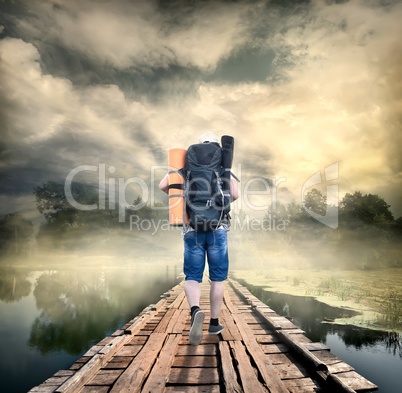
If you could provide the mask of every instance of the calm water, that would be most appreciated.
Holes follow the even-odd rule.
[[[0,354],[0,391],[10,393],[26,392],[33,387],[41,383],[60,369],[67,369],[93,345],[125,324],[149,304],[160,300],[160,295],[180,281],[176,278],[181,271],[181,266],[148,264],[124,269],[111,268],[44,271],[34,271],[10,269],[0,269]]]
[[[26,392],[46,379],[60,369],[67,369],[93,345],[122,326],[149,304],[157,302],[161,294],[179,282],[177,276],[181,271],[181,266],[169,264],[163,265],[148,264],[122,269],[117,268],[32,271],[18,269],[0,269],[0,352],[0,391],[10,393]],[[330,347],[332,352],[351,365],[360,373],[378,385],[381,393],[399,393],[402,382],[402,356],[401,337],[387,333],[344,326],[338,326],[322,323],[323,318],[337,318],[346,311],[324,305],[311,298],[290,296],[266,291],[261,288],[246,285],[254,294],[280,314],[293,317],[296,325],[303,329],[311,340],[324,342]]]
[[[310,297],[294,296],[267,291],[260,287],[249,285],[242,281],[238,281],[244,285],[257,297],[279,314],[292,317],[295,324],[306,332],[307,336],[313,341],[320,341],[331,347],[331,352],[352,366],[360,374],[379,386],[379,393],[396,393],[401,391],[402,381],[402,335],[347,326],[334,325],[322,322],[324,318],[331,319],[339,317],[345,317],[352,314],[352,312],[328,306]]]

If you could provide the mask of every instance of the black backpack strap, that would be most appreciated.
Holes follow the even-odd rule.
[[[187,200],[189,191],[189,186],[188,188],[190,174],[190,170],[184,169],[186,168],[181,168],[180,171],[182,171],[182,175],[184,178],[183,191],[184,189],[183,195],[184,199],[183,208],[183,220],[182,218],[183,226],[183,232],[185,233],[187,229],[188,225],[186,223]]]
[[[234,174],[230,169],[225,169],[230,172],[231,176],[233,176],[233,177],[236,181],[240,183],[240,181]]]

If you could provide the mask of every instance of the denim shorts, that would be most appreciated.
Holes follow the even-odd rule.
[[[184,236],[184,273],[187,280],[195,280],[201,284],[205,266],[205,256],[207,256],[209,271],[209,277],[211,281],[223,281],[227,278],[229,262],[228,257],[227,232],[225,229],[218,229],[212,232],[202,233],[194,231],[187,232]]]

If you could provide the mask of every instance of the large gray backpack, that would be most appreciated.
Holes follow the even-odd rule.
[[[212,231],[218,228],[223,222],[228,222],[229,218],[228,214],[230,209],[230,193],[224,190],[222,176],[225,172],[222,163],[222,150],[218,143],[203,143],[191,145],[188,149],[186,154],[185,165],[182,170],[185,180],[184,190],[185,200],[185,209],[189,217],[189,225],[198,232],[204,233]]]

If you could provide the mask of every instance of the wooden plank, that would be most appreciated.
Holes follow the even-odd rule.
[[[223,378],[226,393],[244,393],[237,381],[236,373],[233,366],[232,359],[229,348],[227,342],[221,341],[223,342],[219,342],[219,349]]]
[[[244,320],[248,323],[264,323],[266,322],[265,319],[258,315],[254,312],[252,313],[251,313],[244,315]]]
[[[281,331],[283,331],[292,335],[298,335],[305,334],[305,331],[304,331],[300,329],[281,329]]]
[[[126,370],[122,374],[116,382],[111,391],[112,393],[139,392],[143,382],[148,375],[151,368],[162,347],[167,335],[166,333],[154,333],[149,339],[142,350],[137,356]]]
[[[176,355],[189,356],[196,356],[198,355],[203,356],[207,355],[212,356],[217,354],[216,347],[214,344],[207,344],[203,345],[194,346],[190,345],[185,345],[179,346],[177,350]]]
[[[255,336],[257,336],[256,339],[257,339],[263,336],[267,335],[267,331],[262,329],[256,329],[252,330],[252,331]]]
[[[56,372],[53,376],[70,376],[74,374],[74,371],[68,370],[60,370]]]
[[[171,368],[171,371],[169,375],[168,382],[169,384],[190,385],[198,385],[219,384],[219,376],[217,368]]]
[[[247,354],[243,345],[240,341],[230,341],[229,344],[233,352],[233,355],[237,362],[238,370],[240,375],[242,387],[245,393],[264,393],[264,390],[257,377],[256,372],[251,365],[250,360]]]
[[[88,362],[91,358],[90,356],[83,356],[77,360],[76,361],[75,363],[83,363],[83,364]]]
[[[113,337],[110,336],[106,337],[96,344],[103,347],[104,346],[110,343],[113,339]]]
[[[279,325],[281,330],[284,329],[297,329],[299,328],[290,321],[287,318],[279,316],[270,316],[272,317],[267,317],[268,320],[272,320],[274,322],[278,325]]]
[[[149,330],[143,329],[140,330],[134,334],[141,336],[149,336],[154,332]]]
[[[267,356],[270,361],[272,365],[283,364],[287,364],[292,362],[288,353],[273,353],[271,354],[267,354]]]
[[[115,356],[102,368],[107,369],[123,369],[127,368],[130,362],[132,361],[133,357],[123,356]]]
[[[264,312],[264,308],[256,307],[255,312],[263,318],[269,325],[272,329],[276,330],[280,330],[284,328],[297,328],[297,327],[285,318],[283,317],[278,316],[277,314],[267,313]]]
[[[108,385],[109,386],[113,384],[122,373],[124,371],[122,370],[101,369],[94,377],[86,386],[91,385],[96,386],[101,385],[99,386],[104,386]]]
[[[183,331],[185,322],[189,316],[189,311],[186,309],[176,309],[175,314],[169,324],[166,331],[168,333],[181,334]]]
[[[43,384],[48,385],[52,385],[53,387],[57,386],[56,387],[60,385],[70,377],[68,376],[53,376],[45,380]]]
[[[85,352],[83,356],[90,357],[94,356],[97,353],[102,349],[104,348],[104,345],[94,345],[86,352]]]
[[[128,341],[126,345],[142,345],[147,341],[147,337],[139,336],[133,336],[131,340]]]
[[[127,328],[124,331],[125,334],[135,335],[138,331],[144,327],[146,322],[151,319],[151,317],[155,315],[156,311],[156,310],[152,311],[149,311],[143,314],[138,316],[134,319],[132,324]]]
[[[344,390],[348,391],[357,391],[362,392],[376,390],[378,389],[378,386],[372,383],[365,378],[354,371],[349,372],[334,374],[329,374],[327,380],[331,386],[334,383],[339,386],[340,385],[343,389],[346,385],[350,390]]]
[[[199,356],[175,356],[175,358],[172,367],[180,367],[178,368],[187,367],[217,367],[218,365],[216,356],[203,356],[197,355]]]
[[[143,345],[126,345],[121,348],[121,350],[116,354],[119,356],[124,356],[133,357],[137,355],[141,349],[142,349]]]
[[[341,380],[336,376],[328,373],[324,371],[318,371],[317,374],[327,383],[327,387],[332,391],[341,391],[347,393],[356,393],[349,385]]]
[[[269,334],[273,334],[274,332],[274,330],[270,328],[266,322],[258,322],[254,321],[250,322],[247,320],[246,321],[249,326],[251,330],[264,330],[265,332]],[[245,319],[244,317],[243,319]]]
[[[109,386],[86,386],[79,392],[82,393],[107,393],[109,389]]]
[[[324,346],[321,348],[316,348],[315,350],[327,349],[328,350],[329,348],[325,346],[325,348],[323,343],[313,343],[310,339],[305,336],[305,331],[294,333],[295,329],[289,330],[284,329],[284,331],[290,334],[292,338],[294,341],[304,345],[307,348],[311,346],[313,348],[319,345]]]
[[[174,355],[178,346],[180,339],[180,335],[169,335],[165,345],[164,345],[155,365],[154,365],[144,386],[142,390],[144,392],[156,393],[164,391],[166,382],[168,378],[174,358]]]
[[[305,348],[303,344],[300,344],[291,337],[293,336],[284,331],[278,331],[278,335],[284,342],[295,350],[312,366],[318,371],[325,371],[328,369],[327,366],[312,353]]]
[[[276,344],[281,342],[277,335],[272,334],[266,334],[264,335],[260,335],[256,336],[256,341],[260,344]]]
[[[289,392],[296,393],[305,393],[320,392],[324,392],[316,382],[310,378],[304,378],[300,379],[293,379],[285,380],[284,383],[287,388]]]
[[[74,363],[70,368],[70,370],[75,371],[75,372],[82,368],[84,364],[82,363]]]
[[[202,340],[201,345],[208,344],[217,344],[220,340],[219,335],[213,335],[205,334],[205,332]],[[189,345],[189,338],[188,331],[186,332],[183,331],[182,337],[180,343],[180,345]]]
[[[224,341],[235,340],[241,340],[241,336],[239,331],[228,309],[222,309],[220,313],[220,314],[222,318],[222,324],[223,324],[225,328],[223,332],[221,332],[222,337]]]
[[[315,356],[328,366],[334,364],[342,362],[342,359],[341,359],[330,352],[326,350],[322,350],[324,351],[315,351]]]
[[[346,363],[342,361],[343,362],[335,363],[337,364],[328,365],[328,371],[330,374],[334,374],[351,371],[355,371],[355,369],[353,367]]]
[[[304,348],[305,348],[309,351],[329,351],[330,349],[328,346],[322,343],[310,343],[308,344],[304,344]]]
[[[29,391],[28,393],[50,393],[54,392],[54,387],[53,385],[49,385],[41,384],[41,385],[34,387],[30,390]]]
[[[232,302],[230,295],[226,289],[225,288],[224,294],[224,298],[223,300],[227,308],[230,312],[231,314],[235,314],[239,312],[238,311],[236,307]]]
[[[288,393],[287,389],[275,372],[274,368],[267,357],[265,355],[262,349],[255,339],[253,335],[246,322],[242,320],[238,314],[234,314],[233,316],[240,332],[247,349],[254,360],[263,379],[271,393]]]
[[[176,298],[168,307],[171,309],[179,309],[182,302],[185,301],[185,294],[184,290],[178,294]]]
[[[192,385],[185,386],[187,385],[181,386],[167,386],[165,392],[166,393],[220,393],[220,386],[215,384],[216,385],[199,385],[191,386]]]
[[[274,367],[278,374],[281,379],[281,380],[290,379],[296,379],[303,378],[308,376],[307,370],[303,367],[292,363],[287,363],[289,364],[278,364],[274,366]]]
[[[158,325],[155,329],[155,333],[163,333],[167,331],[167,328],[172,319],[173,315],[176,313],[176,309],[171,308],[167,310],[164,316],[161,320]]]
[[[61,393],[65,393],[75,391],[79,391],[95,374],[127,341],[131,339],[131,337],[127,335],[115,337],[110,343],[97,353],[86,363],[79,370],[60,386],[54,392]]]

